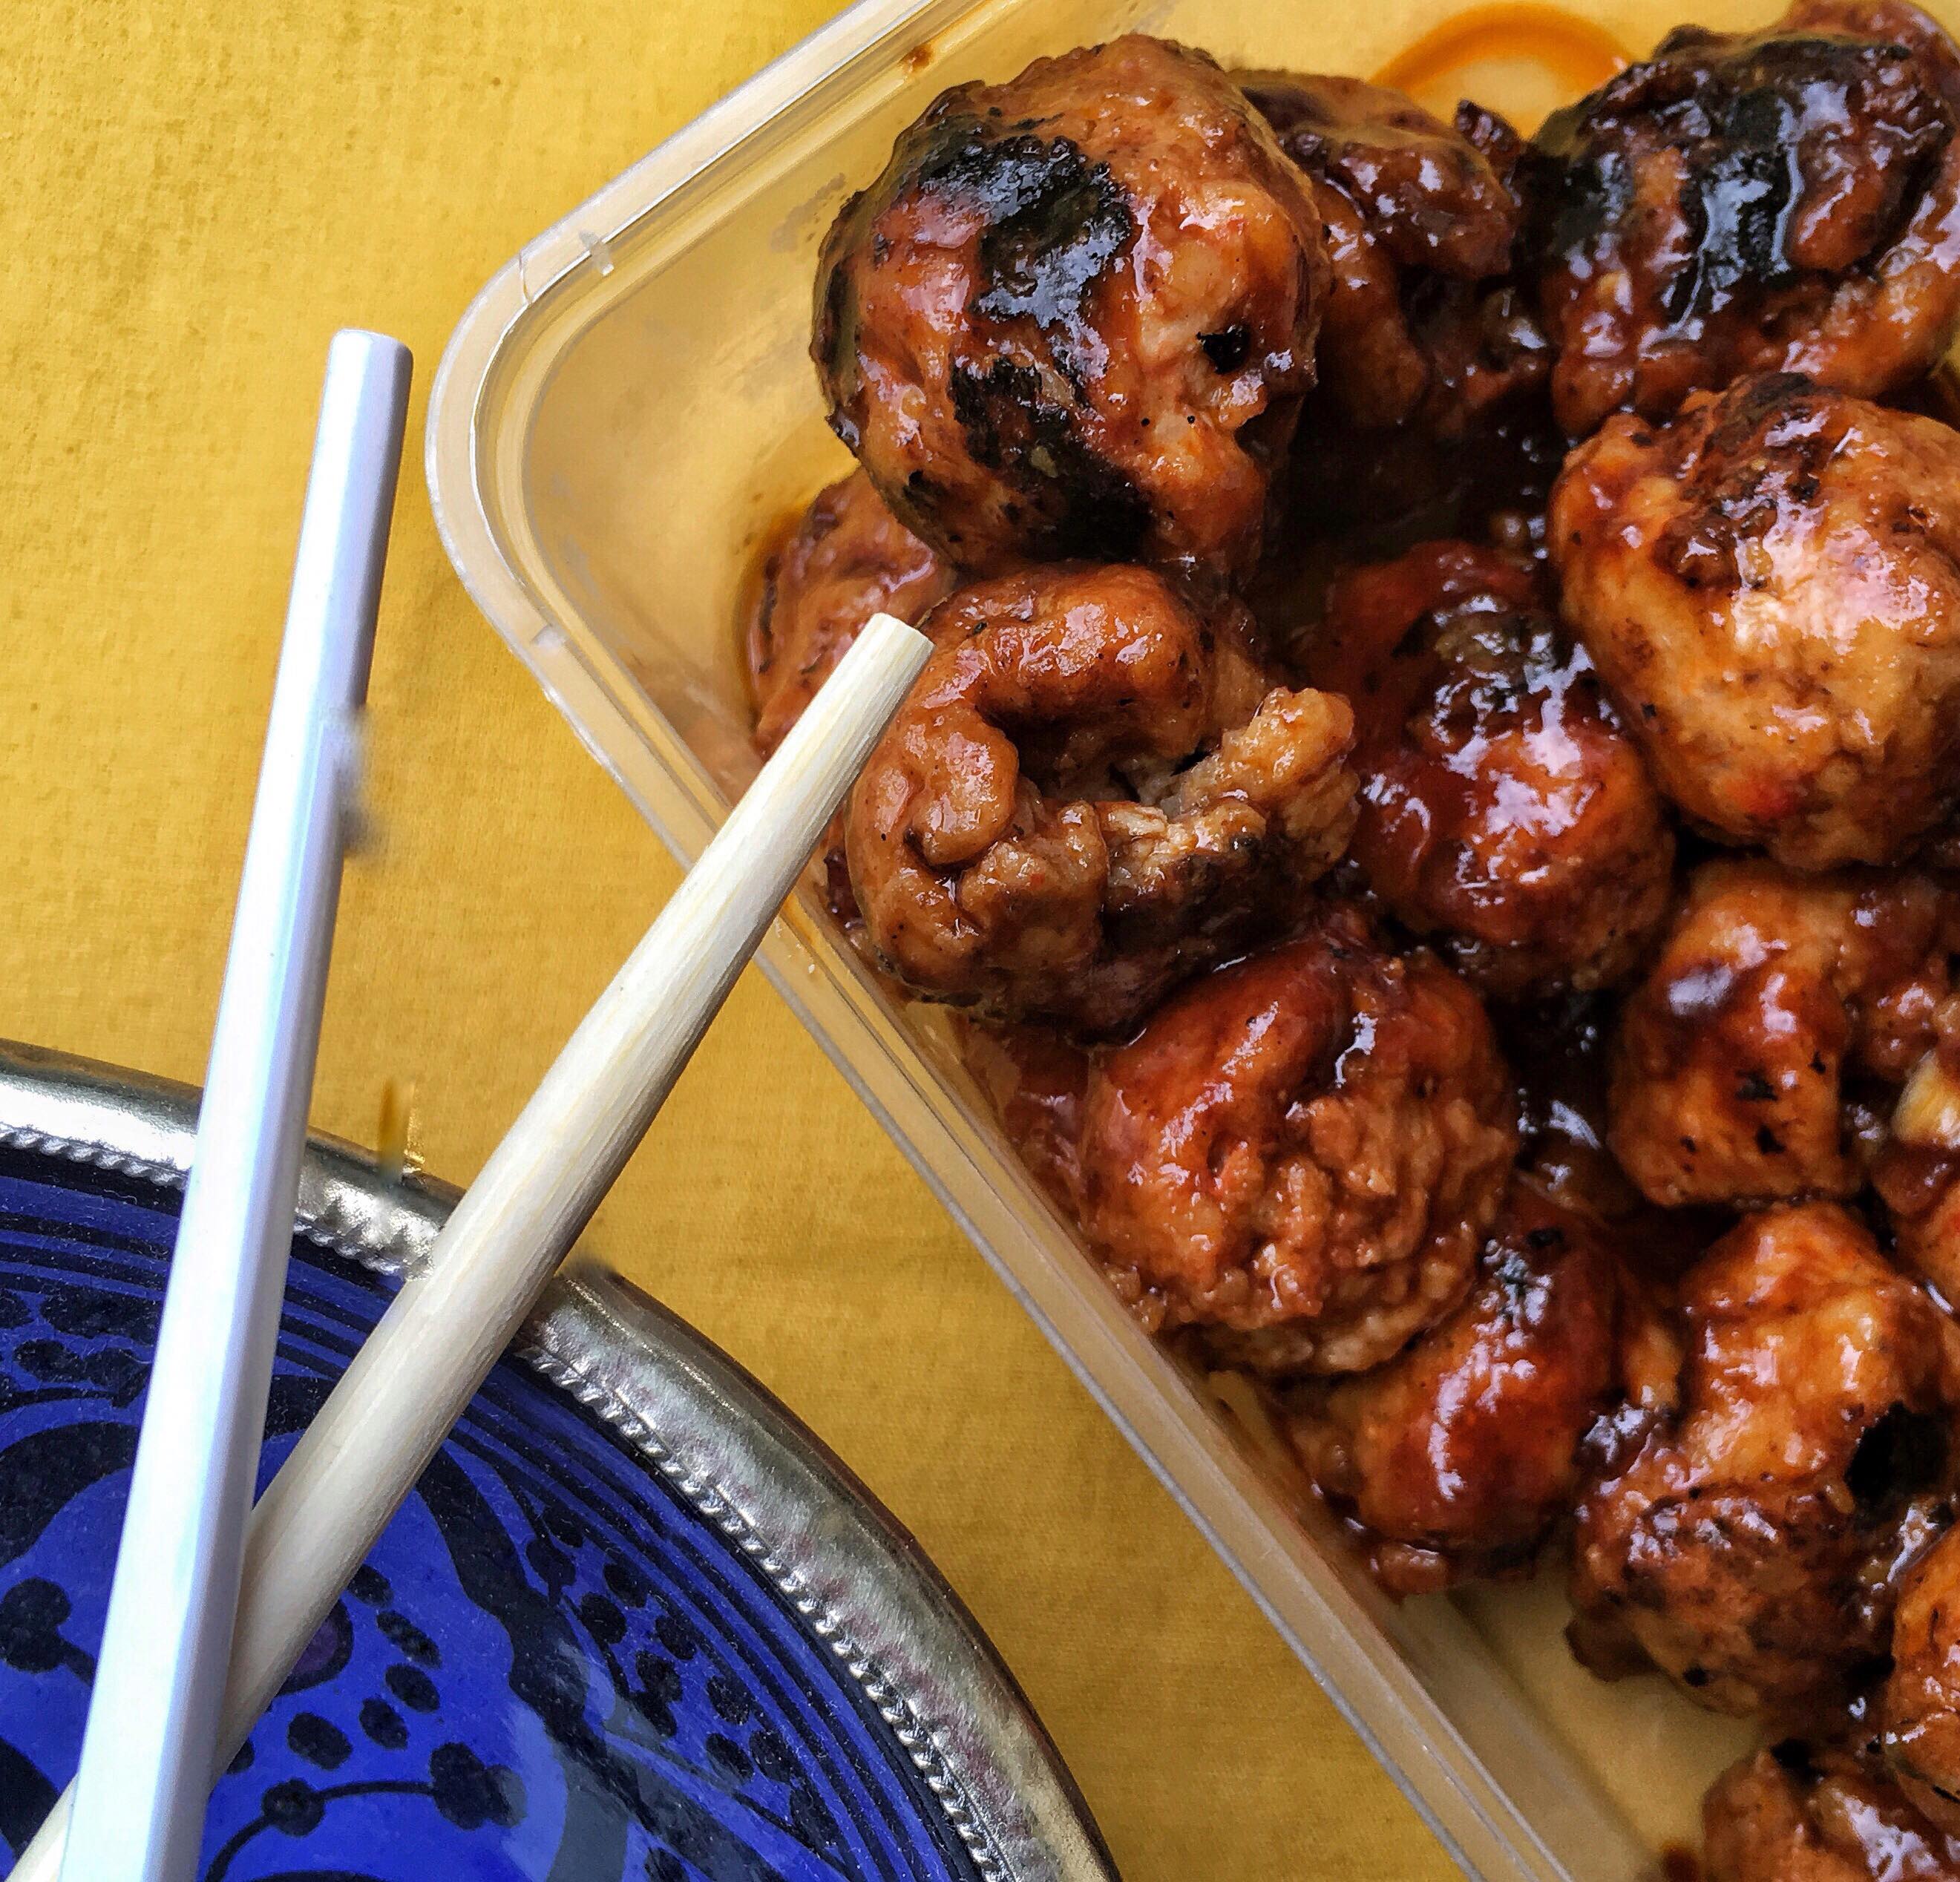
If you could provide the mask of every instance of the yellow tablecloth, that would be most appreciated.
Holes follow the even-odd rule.
[[[12,0],[0,13],[0,1032],[190,1080],[201,1076],[252,792],[326,336],[341,323],[378,326],[413,345],[418,376],[373,688],[371,796],[377,832],[345,893],[313,1114],[317,1126],[371,1143],[384,1079],[412,1079],[429,1167],[465,1181],[676,880],[669,859],[470,606],[436,540],[418,462],[428,378],[469,294],[523,241],[830,11],[829,0]],[[992,1635],[1058,1738],[1131,1882],[1440,1877],[1453,1872],[1408,1806],[759,978],[748,977],[596,1225],[594,1245],[753,1369],[851,1463],[921,1540]]]

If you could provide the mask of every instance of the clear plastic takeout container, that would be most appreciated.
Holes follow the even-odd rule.
[[[815,249],[842,196],[878,172],[896,134],[947,84],[1009,75],[1033,57],[1139,27],[1201,46],[1232,63],[1371,74],[1441,23],[1449,8],[1421,0],[1280,8],[1245,0],[862,0],[542,234],[491,280],[453,335],[431,396],[426,456],[437,522],[465,584],[590,749],[684,861],[696,856],[756,770],[736,621],[742,588],[770,526],[848,464],[825,429],[806,348]],[[1656,1874],[1667,1843],[1692,1841],[1701,1787],[1747,1738],[1641,1680],[1604,1688],[1569,1661],[1554,1585],[1391,1603],[1373,1588],[1325,1518],[1299,1510],[1243,1430],[1127,1318],[1011,1152],[937,1015],[888,1000],[806,890],[770,933],[762,957],[775,984],[1058,1347],[1208,1535],[1466,1871],[1479,1876],[1623,1882]],[[1683,16],[1720,29],[1762,24],[1774,0],[1580,0],[1571,10],[1637,52]],[[1465,78],[1500,110],[1505,77],[1469,66]]]

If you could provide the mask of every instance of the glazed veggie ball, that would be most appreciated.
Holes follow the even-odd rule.
[[[1464,1577],[1526,1568],[1550,1528],[1577,1500],[1582,1439],[1614,1400],[1620,1376],[1616,1345],[1619,1285],[1615,1258],[1596,1225],[1517,1183],[1479,1260],[1470,1293],[1460,1305],[1390,1362],[1366,1373],[1302,1389],[1290,1409],[1288,1432],[1316,1487],[1363,1533],[1376,1579],[1398,1594],[1436,1589]]]
[[[1711,1786],[1703,1805],[1708,1882],[1960,1882],[1960,1846],[1917,1812],[1880,1769],[1842,1750],[1812,1750],[1792,1740],[1740,1760]]]
[[[1879,406],[1783,375],[1745,380],[1720,395],[1698,396],[1665,428],[1618,417],[1570,455],[1551,495],[1547,537],[1566,618],[1588,650],[1624,721],[1642,742],[1659,786],[1701,828],[1719,840],[1759,846],[1795,869],[1901,860],[1949,815],[1960,790],[1960,434],[1933,420]]]
[[[1925,1121],[1919,1112],[1924,1075],[1917,1069],[1893,1113],[1872,1168],[1872,1183],[1884,1204],[1897,1260],[1933,1283],[1949,1305],[1960,1302],[1960,1146],[1953,1141],[1960,1131],[1960,1114],[1948,1095],[1939,1098],[1936,1117]],[[1949,1094],[1953,1089],[1954,1059],[1960,1052],[1960,1013],[1950,1009],[1942,1015],[1941,1035],[1921,1063],[1941,1078]],[[1914,1133],[1930,1123],[1939,1140],[1924,1144],[1914,1141]]]
[[[1354,707],[1362,803],[1351,850],[1370,886],[1398,920],[1434,943],[1479,987],[1500,997],[1611,984],[1630,972],[1667,915],[1674,839],[1640,754],[1602,695],[1588,656],[1565,636],[1549,612],[1541,577],[1529,564],[1465,542],[1422,544],[1395,561],[1354,569],[1333,584],[1321,631],[1303,662],[1312,683],[1346,697]]]
[[[1880,1702],[1881,1749],[1892,1772],[1911,1803],[1944,1833],[1960,1838],[1960,1531],[1950,1531],[1910,1571],[1900,1591],[1892,1641],[1892,1667]]]
[[[1960,56],[1939,27],[1906,0],[1799,0],[1769,31],[1739,36],[1679,27],[1653,54],[1545,124],[1526,169],[1532,211],[1526,243],[1543,319],[1559,351],[1551,386],[1558,420],[1576,437],[1622,406],[1651,419],[1670,415],[1693,388],[1721,388],[1742,374],[1787,369],[1849,393],[1876,397],[1902,389],[1938,362],[1960,324]]]
[[[1246,571],[1257,556],[1268,482],[1309,385],[1327,268],[1319,218],[1305,186],[1258,116],[1210,58],[1160,40],[1134,35],[1037,62],[1007,84],[950,91],[899,141],[885,173],[842,210],[819,256],[813,350],[832,423],[905,523],[964,568],[993,574],[1025,561],[1077,557],[1193,564],[1227,574]]]
[[[1351,909],[1335,907],[1300,939],[1255,955],[1185,989],[1152,1016],[1131,1043],[1104,1054],[1092,1070],[1083,1105],[1080,1164],[1084,1232],[1118,1292],[1153,1328],[1197,1327],[1213,1356],[1268,1375],[1351,1372],[1380,1363],[1455,1307],[1468,1290],[1477,1252],[1500,1205],[1516,1145],[1508,1076],[1475,994],[1430,956],[1387,954]]]
[[[1719,860],[1698,869],[1652,972],[1626,1000],[1613,1053],[1609,1138],[1622,1166],[1650,1200],[1669,1206],[1698,1203],[1744,1205],[1804,1196],[1851,1197],[1864,1185],[1869,1159],[1889,1130],[1895,1089],[1909,1079],[1945,1028],[1960,936],[1960,897],[1931,876],[1912,870],[1799,876],[1762,860]]]
[[[1685,1277],[1679,1297],[1686,1343],[1676,1408],[1587,1493],[1580,1508],[1571,1585],[1575,1648],[1592,1669],[1610,1677],[1652,1663],[1705,1708],[1806,1731],[1846,1700],[1889,1646],[1896,1572],[1946,1521],[1955,1462],[1952,1442],[1959,1332],[1923,1292],[1887,1266],[1867,1229],[1841,1207],[1818,1202],[1748,1216]]]
[[[1944,1543],[1960,1474],[1960,443],[1927,377],[1960,328],[1960,52],[1907,0],[1799,0],[1766,33],[1685,29],[1525,142],[1474,105],[1449,123],[1363,80],[1220,69],[1202,52],[1133,35],[943,94],[827,233],[811,348],[833,428],[859,459],[771,559],[749,633],[766,750],[873,611],[925,615],[934,654],[851,793],[840,838],[859,943],[913,996],[957,1006],[962,1051],[1012,1140],[1135,1317],[1203,1364],[1253,1373],[1303,1470],[1395,1594],[1526,1570],[1569,1521],[1573,1651],[1602,1677],[1658,1669],[1701,1706],[1803,1734],[1718,1779],[1705,1807],[1713,1882],[1960,1876],[1959,1539]],[[1675,872],[1682,821],[1700,838],[1766,853]]]
[[[1141,567],[1060,564],[963,589],[926,618],[937,649],[850,797],[845,827],[851,879],[873,949],[915,993],[972,1006],[994,1018],[1048,1019],[1094,1035],[1121,1031],[1178,978],[1242,946],[1255,928],[1286,931],[1303,912],[1308,886],[1341,855],[1353,823],[1352,714],[1338,698],[1284,688],[1250,650],[1248,618],[1235,602],[1200,614],[1164,577]]]
[[[1439,436],[1459,436],[1483,415],[1545,383],[1551,360],[1548,341],[1507,276],[1521,213],[1507,176],[1522,148],[1500,119],[1469,106],[1459,116],[1466,130],[1443,124],[1402,92],[1351,78],[1252,71],[1234,75],[1309,181],[1324,228],[1332,276],[1322,318],[1316,364],[1324,396],[1349,424],[1369,429],[1414,421]]]
[[[755,741],[763,755],[773,751],[870,616],[883,611],[914,622],[954,587],[953,572],[942,559],[897,522],[861,470],[822,490],[766,563],[745,634],[745,649],[758,705]]]

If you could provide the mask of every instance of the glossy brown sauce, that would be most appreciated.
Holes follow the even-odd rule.
[[[1276,501],[1271,545],[1246,596],[1264,629],[1296,656],[1317,630],[1327,583],[1345,564],[1386,559],[1425,539],[1458,536],[1532,557],[1542,555],[1542,510],[1564,445],[1543,405],[1534,404],[1459,444],[1442,444],[1414,431],[1345,435],[1326,425],[1322,451],[1297,456]],[[1553,1197],[1619,1225],[1647,1280],[1670,1283],[1728,1222],[1720,1211],[1653,1210],[1632,1190],[1604,1142],[1610,1012],[1615,1003],[1592,997],[1494,1012],[1504,1055],[1516,1071],[1523,1143],[1519,1164]],[[1463,97],[1491,105],[1528,134],[1551,111],[1595,89],[1628,65],[1628,52],[1604,28],[1554,6],[1503,2],[1470,8],[1445,21],[1381,67],[1374,81],[1404,91],[1446,120]],[[986,1027],[954,1015],[959,1051],[1026,1165],[1066,1212],[1079,1206],[1080,1116],[1090,1053],[1037,1028]],[[1245,1372],[1215,1373],[1211,1384],[1275,1476],[1304,1499],[1315,1496],[1274,1422],[1269,1391]],[[783,518],[759,547],[744,589],[741,618],[751,618],[768,560],[796,526],[796,514]],[[1897,401],[1955,423],[1960,398],[1944,374]],[[1685,1844],[1660,1849],[1658,1873],[1665,1882],[1704,1882],[1702,1864]],[[852,914],[848,882],[835,853],[831,857],[832,904],[842,919]],[[905,56],[907,73],[921,72],[936,55],[929,42]],[[1917,1168],[1901,1170],[1901,1184],[1928,1181]]]
[[[1597,24],[1558,8],[1516,0],[1502,0],[1452,15],[1392,59],[1374,76],[1374,82],[1408,92],[1428,110],[1447,119],[1460,98],[1469,97],[1503,111],[1522,131],[1529,132],[1549,110],[1591,91],[1628,65],[1628,56],[1618,40]]]
[[[762,699],[759,674],[764,656],[762,633],[772,565],[796,534],[812,504],[807,498],[774,516],[757,536],[743,568],[737,589],[735,615],[740,639],[740,662],[746,704],[752,721],[761,710]]]
[[[1056,1033],[1032,1026],[985,1026],[956,1014],[954,1023],[962,1060],[980,1084],[1015,1150],[1045,1191],[1067,1210],[1075,1206],[1079,1184],[1078,1149],[1081,1107],[1090,1067],[1089,1053]]]
[[[1324,425],[1319,448],[1295,454],[1275,498],[1278,523],[1245,596],[1262,628],[1281,650],[1294,656],[1320,621],[1329,583],[1347,565],[1389,560],[1421,542],[1454,538],[1536,558],[1542,554],[1542,519],[1547,495],[1564,450],[1542,401],[1535,401],[1459,442],[1438,440],[1412,425],[1363,434]]]

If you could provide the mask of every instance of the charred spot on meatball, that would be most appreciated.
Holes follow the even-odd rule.
[[[1675,846],[1663,806],[1640,753],[1601,693],[1589,656],[1565,636],[1551,613],[1540,572],[1529,564],[1465,542],[1422,544],[1393,562],[1362,566],[1337,580],[1303,666],[1312,682],[1354,704],[1362,801],[1351,851],[1368,882],[1400,921],[1433,941],[1484,990],[1506,999],[1609,985],[1630,974],[1666,916]]]
[[[899,140],[884,174],[842,210],[819,256],[813,351],[835,429],[905,523],[962,567],[987,574],[1031,561],[1081,557],[1186,564],[1230,577],[1256,560],[1269,480],[1309,385],[1327,267],[1319,218],[1306,188],[1255,111],[1208,58],[1161,40],[1134,35],[1037,62],[1008,84],[949,91]]]
[[[1669,36],[1651,56],[1545,122],[1522,170],[1529,208],[1526,240],[1542,314],[1560,351],[1551,384],[1559,420],[1576,437],[1622,405],[1650,418],[1669,415],[1694,387],[1720,387],[1742,374],[1782,367],[1869,396],[1899,390],[1936,364],[1960,321],[1960,148],[1954,138],[1960,59],[1938,27],[1903,0],[1799,0],[1777,25],[1761,33],[1727,37],[1686,27]]]
[[[1720,841],[1764,847],[1777,860],[1799,869],[1901,860],[1947,821],[1960,794],[1960,434],[1933,421],[1776,374],[1695,397],[1664,428],[1620,415],[1570,454],[1553,491],[1546,532],[1564,610],[1662,789],[1702,831]]]
[[[1475,1256],[1499,1205],[1516,1144],[1509,1083],[1487,1018],[1471,989],[1430,955],[1386,953],[1357,913],[1335,906],[1297,941],[1254,955],[1188,987],[1150,1016],[1132,1041],[1099,1057],[1085,1095],[1080,1160],[1085,1232],[1117,1291],[1150,1327],[1192,1329],[1212,1357],[1270,1375],[1351,1372],[1380,1363],[1455,1306],[1468,1288]]]
[[[1031,133],[990,144],[977,119],[962,124],[958,155],[942,169],[922,170],[920,186],[928,196],[940,189],[963,198],[987,220],[977,254],[982,291],[972,304],[976,312],[1000,321],[1027,316],[1056,342],[1064,362],[1086,370],[1094,367],[1093,345],[1085,329],[1085,303],[1093,288],[1136,232],[1136,219],[1106,165],[1093,162],[1065,137],[1045,141]]]
[[[1041,374],[1032,367],[997,358],[983,374],[956,364],[951,378],[952,405],[973,462],[1020,491],[1030,506],[1063,496],[1062,505],[1039,538],[1042,560],[1093,555],[1121,561],[1137,555],[1151,521],[1147,498],[1122,470],[1083,441],[1073,423],[1070,405],[1048,398]],[[959,527],[957,502],[948,519],[938,492],[929,479],[915,472],[906,487],[906,501],[922,515],[929,512],[937,520],[937,534],[958,552],[972,554]],[[1018,520],[1009,505],[1009,522]]]

